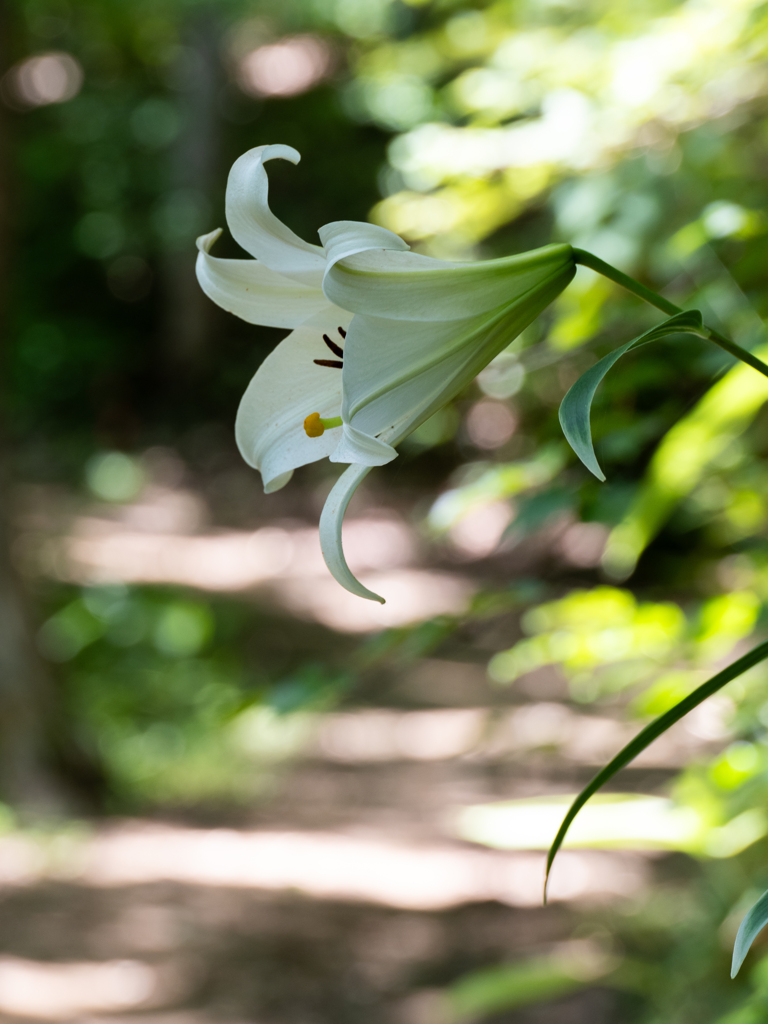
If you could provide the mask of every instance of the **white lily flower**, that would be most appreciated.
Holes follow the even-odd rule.
[[[406,243],[392,232],[371,224],[346,221],[330,223],[319,229],[322,247],[309,244],[290,231],[269,209],[266,161],[279,157],[297,164],[301,156],[289,146],[273,145],[254,148],[234,162],[227,185],[226,216],[232,235],[254,260],[219,259],[209,253],[220,229],[198,239],[197,277],[205,293],[223,308],[252,323],[293,329],[260,366],[241,401],[236,422],[237,443],[246,461],[261,472],[266,493],[286,485],[294,469],[322,458],[350,465],[331,490],[320,520],[321,547],[328,567],[343,587],[362,597],[383,601],[359,583],[346,565],[341,544],[341,524],[351,496],[370,468],[394,460],[398,443],[455,396],[567,286],[576,269],[569,245],[553,245],[517,256],[476,263],[447,262],[412,253]]]

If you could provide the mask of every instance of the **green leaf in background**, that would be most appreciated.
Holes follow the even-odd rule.
[[[735,978],[754,940],[758,934],[768,922],[768,891],[765,891],[747,913],[741,923],[735,940],[731,968],[731,978]]]
[[[607,373],[623,354],[634,348],[663,338],[676,333],[702,334],[702,318],[700,312],[693,310],[677,314],[638,337],[611,352],[583,374],[569,390],[560,405],[559,418],[565,436],[574,451],[588,469],[602,482],[606,479],[596,458],[592,441],[590,422],[591,405],[597,388]]]
[[[544,894],[545,902],[549,877],[555,857],[563,842],[572,822],[580,810],[592,796],[621,769],[628,764],[669,728],[706,699],[731,681],[768,657],[768,640],[764,642],[701,685],[667,712],[650,723],[605,766],[580,793],[570,807],[549,850],[547,861]]]
[[[563,997],[592,985],[616,967],[613,959],[588,941],[576,941],[564,945],[558,950],[548,955],[534,957],[513,963],[502,964],[474,971],[458,979],[446,992],[449,1019],[456,1024],[484,1019],[489,1015]]]

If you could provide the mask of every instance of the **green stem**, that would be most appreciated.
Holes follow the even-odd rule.
[[[585,266],[608,278],[667,314],[671,316],[684,311],[658,294],[594,255],[584,250],[573,248],[575,262]],[[705,336],[733,356],[768,377],[768,366],[750,352],[730,340],[708,325],[704,325]]]

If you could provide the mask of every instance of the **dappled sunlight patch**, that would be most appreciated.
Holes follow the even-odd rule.
[[[153,966],[135,961],[65,963],[47,962],[5,956],[0,958],[0,1011],[10,1014],[59,1021],[70,1020],[72,1016],[93,1012],[122,1012],[144,1006],[155,993],[158,983],[158,970]]]
[[[598,765],[624,744],[637,729],[633,725],[598,715],[580,715],[565,705],[553,702],[535,702],[513,709],[492,713],[485,707],[444,708],[426,711],[405,711],[386,709],[364,709],[323,714],[315,720],[315,732],[310,749],[314,755],[344,763],[371,763],[391,761],[426,761],[447,759],[469,755],[473,762],[486,762],[515,755],[524,756],[536,752],[577,764]],[[694,754],[710,749],[712,736],[700,737],[682,722],[641,755],[637,762],[644,767],[680,767]],[[745,762],[744,754],[733,754],[740,765]]]
[[[649,687],[643,697],[637,696],[632,706],[637,714],[653,714],[676,694],[685,695],[694,688],[704,667],[715,664],[753,632],[762,603],[755,592],[746,590],[720,595],[701,603],[697,614],[686,615],[680,606],[671,602],[639,602],[630,591],[600,585],[590,590],[575,590],[559,600],[528,608],[520,621],[526,636],[510,648],[494,654],[489,663],[489,677],[498,684],[508,684],[529,673],[548,665],[558,666],[568,680],[573,698],[585,703],[640,684]],[[686,727],[701,739],[716,740],[728,735],[727,712],[732,703],[728,694],[719,694],[697,707],[688,718]],[[605,534],[597,524],[576,524],[568,529],[597,527],[594,534],[585,534],[585,554],[598,555],[597,544],[590,553],[589,543],[603,541]]]
[[[461,613],[476,586],[460,577],[411,567],[418,553],[414,529],[393,515],[378,515],[349,520],[344,529],[345,550],[352,569],[384,589],[389,604],[371,609],[329,584],[319,542],[318,529],[277,524],[264,526],[254,531],[232,531],[209,534],[156,531],[159,524],[174,526],[173,515],[189,516],[188,502],[177,506],[164,502],[154,515],[154,506],[126,506],[118,521],[88,515],[75,520],[69,535],[43,540],[28,534],[22,546],[27,567],[67,582],[95,585],[138,584],[179,584],[213,592],[234,593],[259,588],[286,610],[344,632],[362,632],[405,624],[445,613]],[[45,626],[39,642],[54,660],[67,660],[103,632],[97,621],[77,607]]]
[[[497,501],[472,508],[449,529],[449,537],[451,544],[459,554],[469,559],[483,558],[492,554],[499,544],[513,517],[513,509],[508,503]]]
[[[608,534],[608,529],[603,523],[574,523],[566,528],[558,543],[560,550],[565,561],[573,566],[581,568],[589,568],[599,565]]]
[[[487,450],[491,450],[501,447],[512,437],[517,425],[517,418],[511,409],[504,403],[488,399],[484,399],[475,403],[467,415],[466,428],[470,439],[476,447]]]
[[[494,655],[489,665],[489,675],[497,683],[511,683],[521,675],[548,664],[559,664],[577,683],[581,674],[591,673],[600,666],[635,660],[648,664],[648,672],[675,649],[685,629],[685,616],[679,607],[671,603],[638,603],[630,592],[608,587],[599,587],[589,591],[575,591],[561,600],[530,609],[522,618],[523,629],[532,636],[519,642],[512,648]]]
[[[718,826],[696,807],[676,804],[669,798],[632,794],[602,794],[593,798],[576,818],[569,831],[564,845],[571,848],[669,849],[718,858],[734,856],[768,833],[768,819],[763,812],[752,809]],[[457,817],[457,831],[462,837],[498,849],[549,849],[561,822],[574,797],[566,795],[465,808]]]
[[[204,536],[182,536],[129,531],[98,520],[78,520],[72,535],[57,545],[60,578],[75,582],[177,583],[214,591],[238,591],[274,578],[286,569],[295,551],[287,531],[271,526],[251,533],[235,532]],[[312,560],[303,564],[311,571]]]
[[[679,848],[685,848],[699,829],[698,817],[688,808],[676,813],[672,801],[662,797],[612,795],[597,798],[587,806],[571,828],[566,843],[571,847]],[[467,808],[458,817],[458,831],[464,837],[499,849],[548,849],[566,810],[573,798],[569,796],[558,796]]]
[[[564,462],[564,451],[560,445],[543,446],[535,457],[528,461],[491,464],[483,462],[465,465],[462,469],[461,479],[452,487],[442,493],[433,503],[427,518],[427,526],[438,536],[454,527],[473,511],[540,487],[554,478],[562,469]]]
[[[329,45],[321,38],[310,35],[297,35],[259,46],[241,57],[237,69],[238,82],[243,91],[256,97],[286,97],[301,94],[316,85],[327,75],[332,65],[332,57]]]
[[[21,109],[40,107],[67,102],[78,94],[84,82],[84,69],[75,57],[64,51],[52,51],[31,56],[20,62],[7,72],[2,82],[1,92],[10,105]]]
[[[476,587],[473,582],[444,572],[412,569],[402,569],[394,572],[360,573],[360,579],[363,584],[386,596],[387,603],[381,607],[372,603],[362,604],[355,595],[342,593],[332,579],[316,579],[308,586],[299,581],[286,580],[278,585],[278,592],[284,607],[303,618],[310,618],[340,632],[358,633],[405,625],[446,613],[458,614],[465,610]]]
[[[474,748],[478,742],[486,722],[487,711],[479,708],[402,712],[384,710],[365,710],[327,715],[319,724],[316,743],[320,753],[331,760],[354,763],[405,759],[420,761],[440,760],[458,756]]]
[[[324,831],[236,831],[232,829],[196,829],[150,823],[131,822],[98,832],[72,850],[65,875],[61,864],[54,870],[39,861],[18,884],[30,885],[47,877],[66,877],[69,883],[104,889],[169,881],[192,885],[300,893],[315,899],[360,901],[409,910],[439,910],[468,903],[495,900],[510,906],[540,906],[545,862],[541,853],[477,851],[451,842],[406,842],[371,834],[353,834]],[[568,852],[564,854],[559,877],[550,894],[553,900],[595,899],[631,894],[647,883],[646,863],[626,854]],[[0,838],[0,855],[6,841]]]
[[[270,707],[254,706],[238,714],[231,724],[232,737],[237,747],[261,763],[277,762],[295,755],[305,746],[315,728],[315,721],[312,715],[294,712],[288,715],[282,714]]]

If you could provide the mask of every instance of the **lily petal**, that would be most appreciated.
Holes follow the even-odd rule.
[[[511,342],[562,290],[573,275],[573,265],[557,268],[536,287],[497,309],[469,318],[446,321],[407,321],[356,314],[350,326],[343,372],[344,398],[341,412],[344,423],[360,432],[393,446],[468,385],[482,368]]]
[[[325,266],[325,258],[322,249],[303,240],[282,223],[271,211],[268,204],[268,180],[264,165],[268,160],[279,158],[298,164],[301,158],[299,153],[291,147],[283,145],[267,145],[251,149],[237,160],[230,171],[226,193],[226,219],[233,237],[243,248],[271,269],[286,274],[311,285],[319,286]]]
[[[256,260],[218,258],[210,255],[210,249],[221,233],[221,228],[197,239],[199,252],[196,267],[197,278],[204,292],[218,305],[249,323],[275,327],[295,327],[323,309],[331,309],[331,304],[319,287],[313,287],[278,273]]]
[[[238,411],[235,429],[238,446],[245,460],[263,474],[265,492],[269,493],[285,485],[295,468],[329,456],[338,445],[342,432],[340,427],[328,429],[321,437],[309,438],[304,431],[303,421],[311,412],[318,412],[323,419],[338,416],[341,404],[342,374],[338,370],[317,365],[312,361],[326,352],[322,335],[348,326],[351,316],[345,311],[332,307],[312,317],[286,337],[262,363],[244,395]]]
[[[342,546],[342,525],[344,516],[350,500],[360,483],[370,471],[370,467],[363,465],[351,465],[338,479],[329,494],[321,515],[319,527],[321,549],[326,563],[333,576],[345,589],[360,597],[385,603],[383,598],[363,586],[351,572],[345,559]]]
[[[348,424],[344,423],[342,437],[337,446],[330,455],[330,462],[363,464],[370,467],[384,465],[396,458],[398,453],[392,446],[375,436],[363,432]]]
[[[520,255],[478,263],[447,263],[413,253],[373,250],[349,256],[331,267],[323,280],[323,290],[330,300],[346,309],[375,316],[410,321],[448,320],[465,318],[489,311],[536,287],[558,270],[573,267],[572,248],[568,245],[552,245]]]
[[[407,251],[410,247],[402,238],[385,228],[365,222],[349,221],[336,221],[319,228],[318,234],[324,246],[327,262],[326,274],[339,261],[370,250],[394,251]]]

